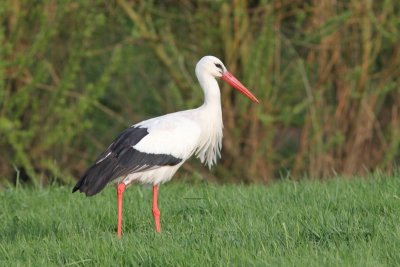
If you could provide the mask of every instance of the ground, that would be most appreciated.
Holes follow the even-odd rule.
[[[0,214],[2,225],[0,232],[0,266],[7,266],[155,266],[396,266],[400,261],[400,176],[369,175],[370,177],[346,179],[339,178],[324,182],[308,181],[295,182],[288,180],[278,182],[270,186],[254,185],[232,185],[192,184],[173,182],[161,186],[159,193],[162,233],[155,234],[151,210],[151,188],[138,185],[128,188],[124,194],[123,236],[121,240],[116,239],[115,232],[117,218],[115,188],[109,187],[94,197],[88,198],[81,194],[71,194],[71,187],[52,186],[44,189],[24,188],[10,188],[0,192],[1,205]]]

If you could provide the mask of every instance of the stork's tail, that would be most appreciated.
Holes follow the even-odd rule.
[[[113,174],[113,170],[118,166],[117,161],[115,157],[108,157],[100,162],[93,164],[84,174],[80,179],[75,186],[72,191],[73,193],[78,190],[81,192],[86,194],[86,196],[92,196],[100,192],[108,183],[116,178]]]

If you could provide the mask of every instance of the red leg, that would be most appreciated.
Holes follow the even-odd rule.
[[[119,184],[118,183],[117,190],[118,210],[118,217],[117,234],[117,238],[121,238],[122,232],[122,201],[123,193],[126,187],[124,183],[123,182]]]
[[[160,212],[158,208],[158,185],[154,185],[153,188],[153,205],[152,209],[155,223],[156,232],[158,232],[158,234],[161,230],[160,221]]]

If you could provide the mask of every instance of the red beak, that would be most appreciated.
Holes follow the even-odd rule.
[[[221,77],[222,81],[223,80],[239,91],[241,93],[247,97],[254,102],[259,103],[259,101],[243,84],[229,72],[227,70]]]

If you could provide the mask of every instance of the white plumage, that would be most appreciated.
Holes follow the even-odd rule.
[[[200,160],[210,168],[216,163],[218,158],[221,156],[220,151],[222,147],[223,126],[220,96],[220,90],[218,85],[212,72],[205,72],[208,66],[208,61],[212,60],[219,64],[223,65],[219,59],[210,56],[202,59],[196,66],[196,73],[204,92],[205,96],[204,104],[200,107],[195,109],[177,112],[154,118],[133,125],[133,127],[146,128],[150,133],[132,147],[144,153],[161,154],[168,154],[183,160],[180,164],[173,166],[163,166],[142,172],[134,173],[127,176],[123,181],[127,186],[136,180],[142,183],[148,183],[157,184],[169,181],[182,164],[195,153]]]

